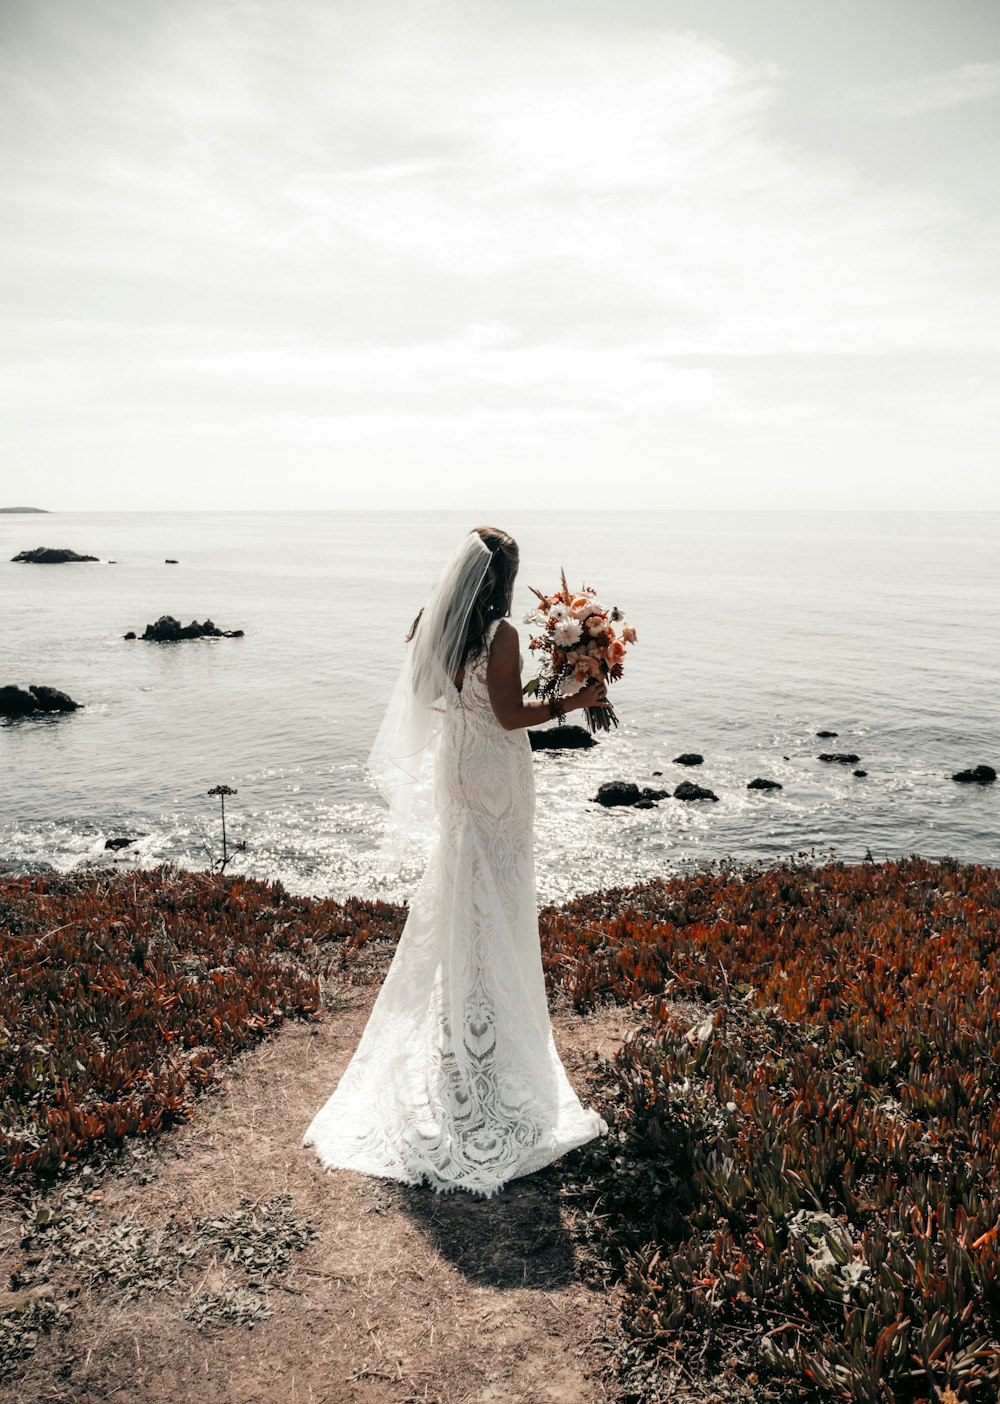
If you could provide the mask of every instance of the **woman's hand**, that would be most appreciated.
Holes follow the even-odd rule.
[[[607,699],[607,688],[605,682],[600,679],[593,679],[580,690],[565,699],[564,710],[573,710],[589,708],[608,709],[611,705]]]

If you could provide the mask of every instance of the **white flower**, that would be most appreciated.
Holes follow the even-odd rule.
[[[586,685],[585,681],[571,676],[561,684],[559,692],[560,696],[565,697],[569,697],[575,694],[579,691]]]
[[[548,613],[548,618],[556,624],[571,617],[568,607],[562,603],[557,603],[551,607]]]
[[[553,642],[560,647],[568,647],[580,640],[582,631],[582,627],[579,621],[574,619],[566,619],[557,623],[552,634]]]
[[[547,621],[547,616],[541,611],[537,609],[533,609],[524,616],[523,622],[528,625],[533,626],[544,626]]]

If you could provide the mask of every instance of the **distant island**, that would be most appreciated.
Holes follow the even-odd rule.
[[[13,506],[11,507],[0,507],[0,513],[44,514],[48,512],[48,509],[43,509],[35,507],[21,506]]]

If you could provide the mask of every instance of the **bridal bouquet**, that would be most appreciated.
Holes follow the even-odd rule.
[[[529,649],[541,654],[539,674],[524,687],[524,695],[535,695],[548,701],[573,695],[593,679],[616,681],[622,676],[627,645],[636,642],[636,631],[625,622],[618,607],[602,605],[591,587],[583,586],[577,591],[570,590],[562,570],[560,591],[548,596],[529,586],[540,604],[525,617],[525,622],[542,630],[530,638]],[[591,732],[619,725],[613,708],[586,708],[588,725]],[[614,627],[621,622],[620,636]]]

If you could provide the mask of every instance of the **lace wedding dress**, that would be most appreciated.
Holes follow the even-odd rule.
[[[436,799],[441,821],[439,838],[413,902],[399,945],[356,1052],[332,1096],[317,1113],[302,1139],[326,1167],[348,1168],[413,1184],[427,1181],[438,1192],[463,1189],[489,1197],[511,1179],[531,1173],[609,1129],[600,1116],[582,1106],[570,1084],[553,1041],[540,955],[533,850],[534,787],[531,752],[526,729],[506,731],[495,718],[486,687],[486,661],[497,626],[492,624],[482,656],[466,665],[461,691],[448,682],[435,770]]]

